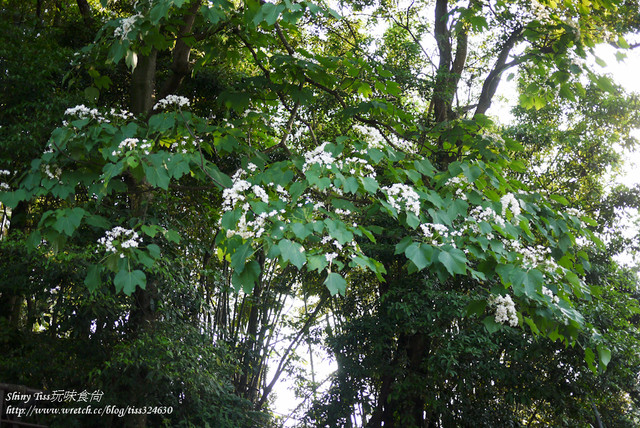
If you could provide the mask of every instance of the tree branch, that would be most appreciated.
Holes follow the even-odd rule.
[[[507,40],[502,48],[493,68],[485,80],[479,100],[477,109],[473,115],[485,114],[488,109],[497,90],[502,72],[508,68],[518,64],[524,60],[525,56],[513,61],[508,64],[506,62],[511,51],[515,44],[521,37],[523,33],[523,28],[520,26],[514,30]]]
[[[184,24],[181,29],[173,50],[173,62],[171,67],[172,73],[164,83],[158,99],[162,99],[169,95],[175,93],[181,84],[184,78],[190,73],[191,69],[189,61],[191,48],[184,40],[187,35],[191,33],[193,27],[197,12],[201,4],[201,0],[196,0],[189,9],[189,14],[184,17]]]

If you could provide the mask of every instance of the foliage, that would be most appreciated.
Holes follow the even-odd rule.
[[[601,257],[600,207],[605,204],[602,182],[606,170],[617,162],[614,144],[635,145],[629,135],[638,114],[607,77],[598,74],[581,61],[596,44],[610,40],[611,19],[629,6],[620,1],[537,3],[531,11],[519,2],[435,2],[435,21],[429,22],[416,4],[405,10],[394,4],[346,4],[342,12],[376,6],[371,18],[389,23],[379,42],[364,33],[362,24],[326,6],[305,1],[293,3],[163,0],[114,5],[101,1],[103,26],[72,68],[54,62],[50,69],[78,85],[67,98],[85,97],[86,102],[46,117],[62,123],[55,129],[35,127],[23,160],[0,159],[0,167],[19,167],[0,199],[13,218],[29,213],[27,222],[14,222],[4,246],[21,255],[25,244],[40,267],[53,263],[71,279],[64,289],[88,313],[69,330],[107,354],[98,361],[80,359],[91,374],[86,380],[109,390],[112,402],[125,405],[119,392],[132,390],[135,404],[172,405],[181,409],[168,420],[133,417],[129,423],[252,426],[269,422],[264,411],[275,383],[288,366],[298,344],[330,305],[342,320],[338,331],[328,333],[328,348],[339,357],[340,370],[333,389],[308,413],[309,423],[348,425],[358,405],[362,425],[487,425],[587,421],[594,400],[607,416],[623,411],[625,395],[635,388],[630,377],[636,358],[619,365],[616,352],[631,354],[636,331],[618,336],[633,320],[609,319],[612,309],[636,300],[624,290],[632,281]],[[53,338],[64,337],[57,325],[71,317],[53,278],[43,273],[43,280],[23,279],[34,291],[5,284],[1,301],[16,315],[6,318],[12,329],[43,327]],[[502,72],[519,65],[519,125],[504,130],[487,115]],[[283,313],[286,300],[312,297],[313,304],[291,317]],[[419,41],[432,31],[438,64]],[[5,98],[8,111],[26,112],[22,98]],[[55,322],[28,318],[65,309]],[[20,136],[25,117],[17,117],[7,133]],[[603,398],[602,385],[619,390],[610,401]],[[20,315],[23,299],[41,305]],[[568,385],[550,385],[548,380],[561,373]],[[535,174],[555,155],[546,177]],[[94,18],[77,2],[85,24]],[[286,348],[276,349],[277,336],[287,337]],[[575,395],[579,387],[598,397]],[[42,48],[54,44],[55,36],[46,37]],[[97,300],[106,312],[89,310]],[[13,80],[23,88],[26,73]],[[628,48],[621,33],[614,42]],[[469,89],[461,106],[463,82]],[[39,135],[51,133],[45,147]],[[44,383],[40,373],[28,381]],[[605,378],[617,369],[614,382]]]

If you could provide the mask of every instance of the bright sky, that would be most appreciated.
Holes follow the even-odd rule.
[[[616,50],[609,45],[598,46],[597,55],[605,61],[607,65],[603,70],[613,75],[614,80],[628,91],[633,92],[640,93],[640,48],[629,51],[627,59],[620,63],[617,62],[614,55]],[[640,184],[640,174],[637,168],[640,164],[640,148],[627,158],[627,164],[624,168],[625,172],[624,176],[620,178],[620,182],[629,186],[636,184]],[[636,129],[634,135],[640,140],[640,129]]]

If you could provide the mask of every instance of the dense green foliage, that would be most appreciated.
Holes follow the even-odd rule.
[[[609,427],[640,424],[637,370],[640,366],[637,276],[614,263],[612,256],[637,249],[637,242],[618,238],[618,210],[639,207],[638,189],[606,189],[607,172],[620,166],[620,146],[631,150],[637,143],[629,132],[640,123],[636,99],[585,63],[597,44],[607,42],[630,50],[624,37],[640,29],[635,1],[527,2],[344,2],[338,5],[293,2],[162,0],[130,2],[40,1],[35,5],[3,0],[2,86],[2,208],[11,225],[3,229],[0,295],[0,341],[9,352],[0,358],[0,381],[50,389],[103,389],[107,405],[172,406],[171,415],[127,415],[127,426],[265,426],[277,423],[271,393],[284,372],[295,374],[306,342],[333,355],[339,367],[326,388],[299,370],[298,392],[307,399],[298,409],[300,424],[310,426],[584,426],[600,419]],[[502,75],[517,70],[519,98],[514,125],[500,126],[490,108]],[[51,419],[52,426],[119,425],[117,419],[89,417]]]

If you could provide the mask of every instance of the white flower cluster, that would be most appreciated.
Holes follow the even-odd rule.
[[[469,212],[469,219],[471,220],[471,224],[469,225],[469,229],[472,233],[476,235],[480,233],[480,229],[477,223],[483,222],[492,223],[497,225],[501,227],[505,227],[505,222],[503,218],[496,213],[491,207],[484,208],[480,206],[477,206]],[[493,239],[493,234],[491,233],[487,235],[487,239]]]
[[[170,147],[170,149],[176,151],[176,152],[185,154],[189,152],[189,147],[191,146],[190,142],[185,139],[181,140],[181,141],[173,143]]]
[[[525,247],[517,240],[511,240],[507,242],[507,247],[521,254],[522,256],[522,266],[529,269],[544,266],[549,273],[554,272],[558,267],[557,263],[550,257],[551,253],[551,249],[542,245],[538,245],[530,247]]]
[[[152,143],[145,139],[140,142],[140,140],[136,138],[127,138],[119,143],[118,149],[112,152],[112,156],[117,156],[122,155],[128,151],[132,151],[137,149],[141,150],[144,154],[149,155],[152,145]]]
[[[256,216],[254,220],[247,221],[247,217],[250,207],[248,203],[244,203],[243,206],[243,212],[238,222],[236,230],[227,230],[227,238],[237,234],[244,239],[259,238],[264,234],[266,222],[270,218],[274,218],[278,220],[283,220],[282,214],[286,211],[284,209],[280,210],[273,210],[269,212],[264,212]]]
[[[455,248],[456,246],[454,239],[457,237],[462,236],[463,232],[462,230],[450,230],[446,225],[435,223],[424,223],[419,226],[427,240],[430,240],[431,245],[438,246],[444,245],[448,243]]]
[[[331,265],[334,259],[338,257],[338,253],[334,252],[330,252],[332,253],[326,253],[325,256],[326,259],[329,264]]]
[[[0,182],[0,191],[5,190],[7,191],[10,190],[10,186],[8,184],[4,182]],[[11,174],[10,171],[6,170],[0,170],[0,176],[4,175],[8,176]]]
[[[343,245],[337,240],[326,234],[321,240],[321,244],[324,245],[331,244],[335,250],[325,253],[325,258],[329,264],[328,270],[331,271],[331,266],[333,262],[345,248],[345,245],[347,246],[346,252],[351,254],[351,257],[354,257],[356,252],[361,252],[356,241],[355,240],[350,242]]]
[[[279,195],[281,200],[285,201],[289,201],[290,200],[290,196],[289,192],[280,185],[277,185],[276,187],[276,191],[278,195]]]
[[[65,110],[65,115],[77,116],[79,119],[92,118],[100,122],[109,122],[96,108],[90,109],[84,105],[79,105]]]
[[[554,294],[550,289],[544,286],[542,288],[542,294],[549,297],[553,303],[557,304],[559,301],[559,297],[555,295]]]
[[[246,197],[244,194],[245,191],[251,188],[251,183],[241,178],[245,172],[244,170],[240,170],[236,172],[232,178],[233,183],[231,188],[225,189],[223,191],[223,202],[222,207],[224,211],[229,211],[233,209],[238,202],[245,201]]]
[[[542,4],[537,0],[531,0],[530,9],[534,17],[539,21],[544,23],[550,21],[551,17],[551,14],[548,6]]]
[[[141,241],[137,232],[117,226],[111,230],[106,232],[105,236],[99,239],[98,243],[105,246],[106,252],[118,252],[114,243],[119,241],[121,249],[137,248]],[[122,253],[120,257],[125,257]]]
[[[186,97],[174,95],[169,95],[157,102],[153,110],[164,109],[172,105],[175,105],[179,107],[184,107],[182,106],[190,107],[190,101]]]
[[[470,184],[466,178],[467,177],[452,177],[447,181],[447,185],[454,186],[456,188],[455,192],[455,196],[461,199],[466,201],[468,198],[465,192],[462,188]]]
[[[509,209],[513,216],[514,217],[518,217],[521,213],[521,209],[520,204],[517,198],[511,193],[506,193],[500,200],[502,207],[502,217],[506,216],[507,209]]]
[[[495,321],[498,323],[504,324],[508,322],[510,326],[515,327],[518,325],[518,320],[517,313],[515,309],[515,304],[512,299],[510,295],[504,296],[492,296],[489,300],[489,305],[496,306]]]
[[[123,39],[125,39],[135,23],[138,19],[142,18],[142,14],[137,14],[130,17],[122,19],[119,26],[114,31],[114,36]]]
[[[108,113],[113,117],[118,118],[126,120],[133,118],[134,116],[132,113],[126,110],[121,109],[117,112],[115,108],[111,108],[110,112]]]
[[[232,177],[232,187],[224,190],[222,207],[224,211],[230,211],[241,203],[242,213],[238,222],[236,229],[227,231],[227,237],[238,235],[245,239],[258,238],[264,234],[266,224],[268,219],[273,218],[277,220],[283,220],[284,209],[265,212],[255,215],[253,220],[248,220],[249,214],[251,207],[247,199],[245,192],[252,191],[255,198],[259,199],[267,205],[269,202],[269,196],[266,190],[261,186],[252,184],[243,178],[248,172],[240,168]],[[254,172],[258,167],[250,162],[247,166],[247,170]],[[288,194],[284,188],[277,186],[276,191],[281,195]]]
[[[411,186],[399,183],[396,183],[392,185],[383,187],[387,194],[389,204],[398,211],[402,210],[401,202],[406,210],[418,216],[420,213],[420,200],[419,196]]]
[[[312,151],[304,154],[305,160],[302,170],[305,172],[309,169],[311,165],[315,164],[319,164],[321,166],[329,166],[333,165],[336,160],[331,153],[324,151],[325,146],[329,143],[325,143]]]
[[[350,157],[340,160],[335,160],[334,164],[338,169],[343,170],[349,167],[349,173],[352,175],[356,175],[357,171],[356,168],[358,167],[365,171],[365,177],[376,178],[376,173],[374,167],[372,166],[364,159],[356,157]]]
[[[62,174],[62,172],[61,168],[53,166],[53,171],[51,166],[47,164],[43,168],[43,172],[52,180],[57,180],[59,181]]]

